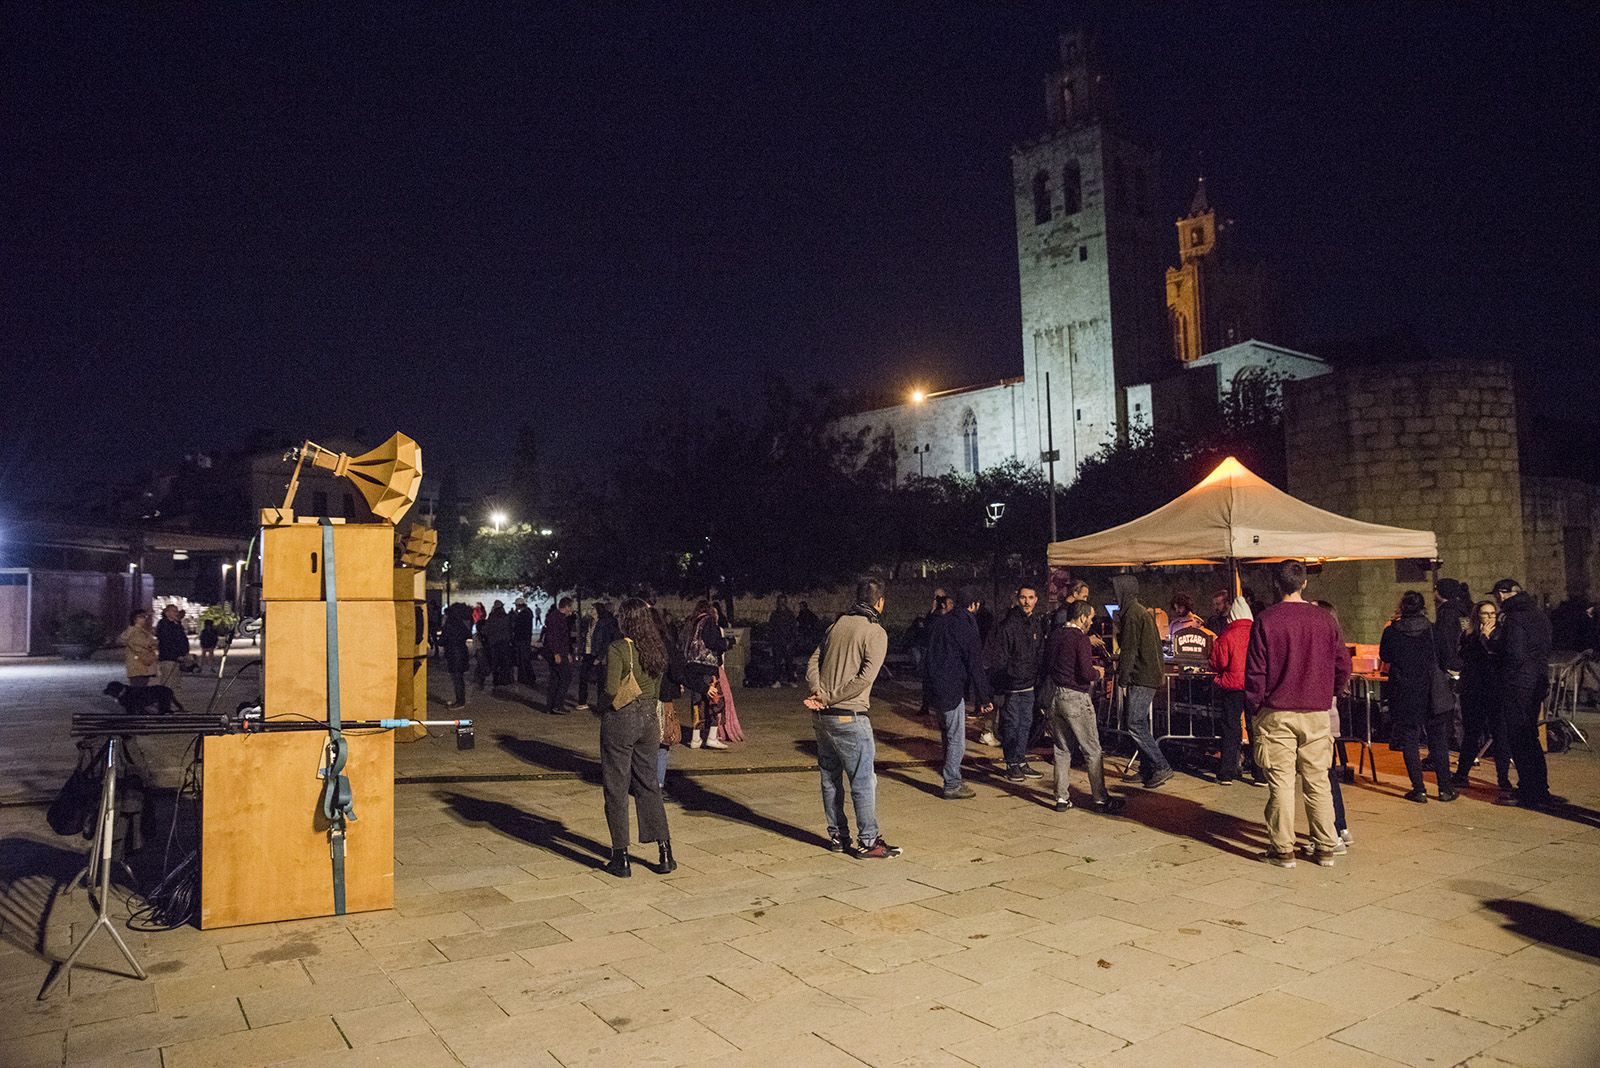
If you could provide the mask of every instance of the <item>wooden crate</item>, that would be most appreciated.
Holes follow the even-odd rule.
[[[266,604],[264,651],[264,714],[269,719],[295,715],[317,719],[326,719],[326,602],[314,601],[279,601]],[[397,653],[399,646],[393,600],[351,601],[339,600],[338,608],[341,719],[382,719],[392,714],[397,686]]]
[[[316,601],[324,599],[322,526],[316,524],[299,523],[263,528],[263,599],[267,601]],[[338,600],[394,600],[394,527],[385,523],[341,524],[333,526]]]
[[[205,738],[202,803],[201,928],[211,928],[330,915],[334,912],[332,871],[329,840],[320,805],[322,781],[317,775],[327,738],[325,731],[297,731],[255,735],[214,736]],[[353,789],[356,820],[347,825],[346,896],[348,913],[393,908],[393,808],[394,744],[389,731],[347,735],[351,755],[345,771]]]

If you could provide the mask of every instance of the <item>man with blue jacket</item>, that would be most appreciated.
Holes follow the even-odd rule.
[[[954,607],[950,612],[931,620],[928,633],[928,649],[924,667],[924,684],[928,707],[939,720],[944,749],[943,794],[944,799],[967,799],[976,795],[962,780],[960,767],[966,744],[966,699],[969,688],[980,713],[992,712],[988,678],[982,658],[978,626],[974,614],[982,598],[969,591],[956,590],[953,597]]]

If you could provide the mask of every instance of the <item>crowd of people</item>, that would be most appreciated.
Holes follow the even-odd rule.
[[[1217,784],[1246,779],[1265,789],[1266,862],[1287,868],[1295,865],[1297,796],[1304,800],[1309,834],[1302,851],[1319,865],[1330,865],[1352,845],[1337,768],[1343,761],[1339,701],[1352,681],[1352,653],[1330,602],[1307,600],[1305,566],[1290,560],[1272,569],[1274,603],[1264,608],[1249,591],[1217,591],[1204,618],[1188,593],[1174,593],[1165,609],[1143,605],[1136,575],[1114,576],[1105,615],[1095,610],[1087,583],[1076,582],[1048,610],[1033,583],[1019,585],[1010,609],[997,621],[974,590],[940,590],[907,634],[922,684],[922,711],[937,720],[942,744],[940,796],[955,802],[977,796],[963,778],[970,715],[979,718],[978,742],[999,747],[1008,784],[1045,779],[1028,761],[1034,742],[1049,737],[1054,810],[1073,810],[1072,765],[1083,764],[1090,812],[1113,816],[1127,804],[1107,786],[1101,720],[1108,703],[1133,746],[1145,790],[1159,790],[1176,773],[1154,730],[1154,700],[1173,669],[1212,688]],[[663,614],[648,591],[613,608],[601,600],[577,618],[572,597],[561,597],[546,615],[536,643],[533,614],[526,603],[448,607],[439,640],[454,686],[453,709],[465,704],[469,672],[483,686],[535,685],[536,660],[545,662],[547,713],[588,709],[591,683],[601,710],[601,766],[613,875],[630,875],[628,795],[634,796],[640,841],[660,843],[659,872],[674,868],[663,800],[668,753],[675,743],[720,750],[740,735],[723,658],[735,639],[721,603],[708,596],[681,622]],[[1381,640],[1391,744],[1403,752],[1413,802],[1426,803],[1425,772],[1434,772],[1437,801],[1453,802],[1477,759],[1492,748],[1501,803],[1540,808],[1553,804],[1537,729],[1551,645],[1549,620],[1531,596],[1510,578],[1496,583],[1489,598],[1473,603],[1462,583],[1442,578],[1435,587],[1433,620],[1421,592],[1407,591]],[[822,803],[831,849],[873,860],[900,855],[883,837],[877,817],[871,694],[888,654],[883,581],[870,577],[857,584],[853,606],[824,629],[805,603],[794,613],[780,596],[766,627],[775,686],[799,685],[796,657],[809,647],[803,676],[817,749]],[[1449,752],[1459,710],[1461,757],[1452,773]],[[576,676],[577,705],[566,705]]]
[[[1296,864],[1296,795],[1306,803],[1310,859],[1330,867],[1352,844],[1335,757],[1342,735],[1339,704],[1352,679],[1352,656],[1331,603],[1307,600],[1305,566],[1289,560],[1272,571],[1275,603],[1263,609],[1248,592],[1218,591],[1207,619],[1196,613],[1192,596],[1179,592],[1164,610],[1142,605],[1135,575],[1112,579],[1114,619],[1097,617],[1085,582],[1075,583],[1052,613],[1040,610],[1038,587],[1023,583],[1005,617],[994,623],[977,592],[936,590],[930,610],[909,629],[910,647],[923,679],[923,712],[937,718],[943,745],[941,795],[952,801],[976,796],[962,776],[969,710],[983,719],[979,741],[1002,749],[1005,780],[1019,785],[1045,777],[1027,762],[1030,744],[1041,723],[1052,741],[1054,809],[1073,809],[1068,775],[1075,756],[1086,768],[1091,811],[1113,815],[1125,806],[1106,786],[1097,702],[1120,701],[1122,726],[1134,745],[1145,789],[1160,789],[1175,773],[1153,730],[1153,705],[1169,666],[1203,668],[1216,694],[1216,782],[1226,785],[1244,776],[1267,789],[1265,861],[1285,868]],[[1406,799],[1425,803],[1423,743],[1437,779],[1437,800],[1453,802],[1477,758],[1492,746],[1502,802],[1540,809],[1561,802],[1549,790],[1538,726],[1551,646],[1549,621],[1533,598],[1511,578],[1495,583],[1491,598],[1472,604],[1462,583],[1442,578],[1435,588],[1436,617],[1429,622],[1422,593],[1408,591],[1382,639],[1391,744],[1402,750],[1412,787]],[[882,586],[862,586],[853,610],[830,628],[809,663],[807,704],[815,713],[824,810],[834,845],[850,840],[842,804],[843,780],[850,780],[862,857],[896,855],[879,835],[871,763],[870,693],[887,645],[870,632],[882,607]],[[1461,757],[1454,774],[1449,763],[1454,716],[1461,711]]]

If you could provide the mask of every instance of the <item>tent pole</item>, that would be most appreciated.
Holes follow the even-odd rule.
[[[1236,598],[1242,596],[1241,570],[1238,559],[1231,556],[1228,560],[1232,582],[1233,596]]]

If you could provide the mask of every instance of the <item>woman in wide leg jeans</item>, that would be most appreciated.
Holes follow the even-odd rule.
[[[663,875],[675,870],[666,816],[656,773],[656,755],[661,741],[656,706],[667,661],[665,642],[648,605],[639,598],[628,598],[620,604],[618,619],[623,637],[609,645],[605,691],[612,705],[601,717],[600,743],[605,814],[611,838],[611,858],[605,870],[618,877],[630,877],[628,795],[635,797],[640,842],[658,842],[660,854],[656,871]],[[640,692],[618,708],[615,699],[628,679],[636,682]]]

